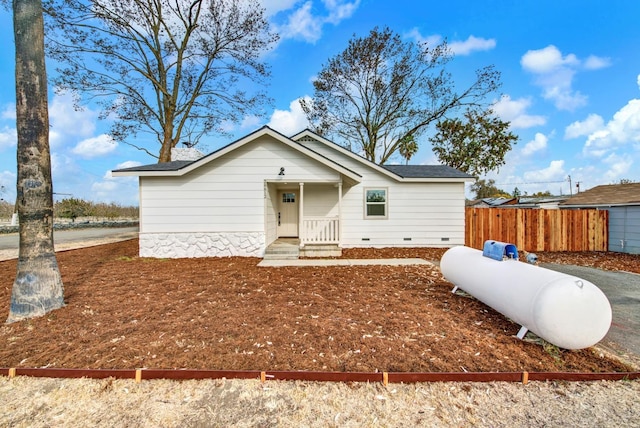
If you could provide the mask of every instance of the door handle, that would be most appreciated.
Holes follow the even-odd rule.
[[[278,212],[278,226],[282,225],[281,224],[281,212]]]

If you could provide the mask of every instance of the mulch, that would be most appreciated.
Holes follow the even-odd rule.
[[[515,337],[519,326],[471,297],[451,293],[452,285],[443,278],[436,266],[360,266],[257,268],[258,258],[151,259],[138,257],[138,239],[57,253],[64,284],[66,306],[45,316],[0,327],[0,367],[127,368],[172,368],[243,370],[382,371],[391,372],[530,371],[606,372],[631,370],[621,362],[605,357],[595,348],[573,351],[560,349],[541,340],[520,340]],[[539,254],[540,261],[571,262],[571,257],[587,260],[594,266],[640,272],[640,257],[604,253],[597,255]],[[357,258],[417,257],[438,261],[445,249],[390,249],[346,249],[342,257]],[[11,288],[15,277],[16,260],[0,262],[0,313],[8,314]]]

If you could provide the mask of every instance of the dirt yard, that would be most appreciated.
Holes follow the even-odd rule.
[[[321,370],[507,371],[511,370],[596,371],[628,370],[623,364],[605,358],[597,350],[565,351],[539,341],[520,342],[514,337],[519,327],[471,298],[455,295],[434,266],[397,267],[257,268],[258,259],[153,260],[137,258],[137,240],[57,253],[65,285],[66,307],[42,318],[0,327],[0,366],[126,368],[223,368]],[[134,426],[138,427],[227,426],[247,427],[356,426],[435,426],[450,427],[497,426],[545,427],[550,426],[603,427],[639,426],[640,414],[637,403],[640,381],[600,382],[460,383],[375,384],[319,382],[234,380],[153,381],[27,378],[0,378],[0,426],[35,427]],[[640,273],[640,258],[631,255],[539,254],[541,261],[578,264]],[[417,257],[437,261],[444,250],[384,250],[345,250],[348,258]],[[16,261],[0,262],[0,312],[6,315]]]
[[[44,317],[0,327],[0,367],[125,368],[159,368],[418,372],[457,371],[575,371],[594,372],[627,371],[631,368],[592,349],[569,351],[535,340],[521,341],[514,337],[520,327],[473,298],[450,294],[452,285],[443,279],[436,266],[376,266],[257,268],[258,258],[236,258],[163,260],[137,258],[137,239],[123,242],[57,253],[65,287],[66,306]],[[438,261],[444,249],[399,249],[365,250],[346,250],[343,258],[418,257]],[[16,261],[1,262],[0,313],[7,314]],[[575,257],[595,265],[630,270],[639,268],[638,257],[616,257],[615,265],[604,252],[591,258]],[[560,261],[560,255],[540,255],[543,261]],[[576,261],[565,253],[562,260]]]

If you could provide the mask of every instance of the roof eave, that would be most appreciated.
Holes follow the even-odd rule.
[[[291,137],[291,140],[296,141],[304,136],[308,136],[338,151],[367,166],[372,168],[385,175],[398,181],[402,181],[403,177],[386,169],[375,163],[323,137],[307,129],[306,129]]]
[[[403,177],[398,181],[407,182],[447,182],[449,183],[454,182],[459,183],[472,182],[476,179],[472,177],[469,178],[463,177],[423,177],[419,178],[415,177]]]
[[[138,176],[179,176],[183,174],[181,170],[171,170],[169,171],[110,171],[113,177]]]
[[[605,208],[613,207],[636,206],[640,206],[640,202],[630,202],[626,203],[611,203],[589,204],[559,204],[559,208]]]
[[[268,135],[293,149],[303,153],[313,159],[341,174],[358,183],[362,181],[362,176],[336,163],[329,160],[317,153],[292,140],[267,126],[264,126],[256,131],[236,141],[231,143],[212,153],[182,167],[174,170],[154,171],[113,171],[112,175],[117,177],[122,176],[146,176],[171,177],[184,175],[198,168],[203,165],[221,157],[232,151],[237,149],[252,141],[263,136]]]

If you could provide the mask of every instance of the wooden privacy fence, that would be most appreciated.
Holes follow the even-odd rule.
[[[519,250],[532,251],[608,251],[608,211],[591,209],[581,210],[522,209],[514,208],[466,208],[465,245],[477,249],[482,249],[485,240],[495,240],[514,244]]]

